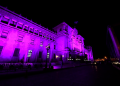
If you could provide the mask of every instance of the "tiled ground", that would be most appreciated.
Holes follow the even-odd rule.
[[[85,66],[79,67],[68,69],[56,71],[51,72],[47,73],[40,74],[28,76],[27,78],[23,77],[15,78],[11,79],[3,80],[0,81],[0,86],[113,86],[118,85],[116,86],[120,85],[119,81],[120,75],[120,71],[119,71],[111,66],[106,66],[103,65],[99,66]]]

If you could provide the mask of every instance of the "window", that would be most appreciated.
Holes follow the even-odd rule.
[[[38,30],[35,30],[35,34],[38,35]]]
[[[34,32],[34,30],[31,26],[29,32],[32,33]]]
[[[44,33],[43,37],[46,38],[46,34]]]
[[[47,39],[49,39],[49,36],[47,34]]]
[[[6,16],[3,16],[2,20],[0,21],[6,24],[8,24],[9,20],[10,19]]]
[[[54,50],[56,48],[55,44],[54,46]]]
[[[68,26],[66,26],[65,29],[66,32],[68,32]]]
[[[50,40],[52,40],[52,37],[50,35]]]
[[[19,22],[18,21],[17,28],[22,29],[23,28],[23,24]]]
[[[29,43],[33,45],[34,44],[34,40],[36,39],[31,39],[31,43]]]
[[[42,32],[40,30],[39,35],[40,36],[42,37]]]
[[[60,31],[62,31],[62,28],[60,28]]]
[[[1,13],[0,15],[0,20],[1,18]]]
[[[41,40],[40,44],[41,48],[43,46],[43,42]]]
[[[17,23],[17,21],[12,19],[10,23],[10,25],[16,27]]]
[[[49,53],[47,53],[47,58],[49,58]]]
[[[19,48],[15,48],[15,50],[13,56],[18,57],[19,55],[20,48],[19,50]]]
[[[82,43],[82,41],[80,37],[79,43]]]
[[[55,60],[56,56],[54,53],[54,58]]]
[[[42,52],[39,52],[39,58],[43,57],[42,56]]]
[[[0,56],[3,48],[3,47],[4,46],[0,46]]]
[[[23,35],[19,34],[18,37],[18,42],[22,42],[23,40]]]
[[[29,28],[26,24],[24,27],[25,32],[26,31],[30,30],[29,29]]]
[[[3,38],[7,38],[7,36],[9,32],[9,31],[3,29],[1,36]]]
[[[32,50],[29,50],[28,52],[28,56],[26,57],[31,57],[32,53]]]
[[[53,41],[55,41],[55,37],[53,37]]]
[[[78,52],[79,52],[79,49],[74,47],[74,50]]]

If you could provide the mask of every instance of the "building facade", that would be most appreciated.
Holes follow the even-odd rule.
[[[15,13],[11,11],[6,8],[0,6],[0,62],[4,63],[5,62],[29,62],[34,63],[38,62],[39,63],[46,60],[51,61],[63,60],[63,62],[66,62],[70,60],[77,59],[82,56],[82,57],[86,55],[85,54],[87,55],[87,60],[93,60],[93,58],[92,47],[88,46],[90,47],[85,48],[84,42],[84,38],[80,35],[79,35],[77,30],[76,28],[72,28],[67,24],[64,22],[60,24],[53,28],[54,32],[38,24],[34,23],[34,22]]]

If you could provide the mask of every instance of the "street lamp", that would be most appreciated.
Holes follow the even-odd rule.
[[[46,63],[46,67],[44,68],[47,68],[47,58],[49,58],[49,54],[48,51],[50,48],[49,44],[47,47],[46,45],[47,53]]]

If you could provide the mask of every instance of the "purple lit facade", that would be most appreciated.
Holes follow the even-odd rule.
[[[52,29],[58,33],[56,33],[42,26],[37,24],[32,21],[25,18],[5,8],[0,6],[0,62],[4,63],[5,62],[17,62],[22,61],[26,63],[27,62],[34,63],[42,61],[40,60],[44,61],[47,59],[49,62],[55,59],[58,60],[62,59],[64,63],[69,61],[69,57],[72,61],[72,58],[76,58],[79,56],[84,56],[86,53],[87,55],[87,60],[91,60],[92,62],[93,58],[92,47],[88,46],[88,48],[84,48],[84,38],[80,35],[79,35],[77,30],[76,28],[72,28],[67,24],[64,22],[60,24]],[[49,46],[49,50],[48,48]]]

